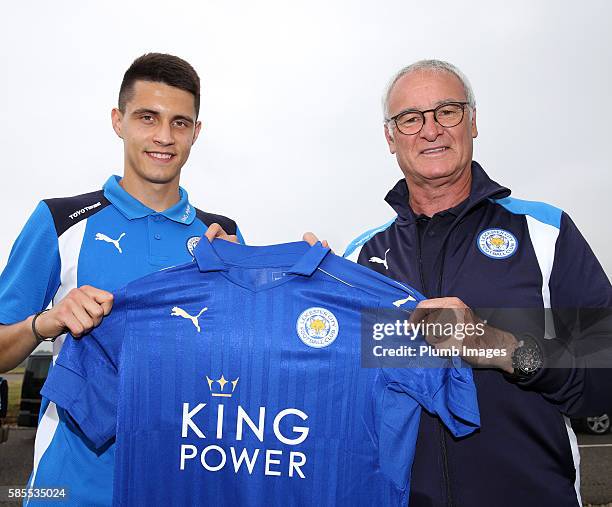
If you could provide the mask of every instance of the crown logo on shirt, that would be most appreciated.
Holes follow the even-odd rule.
[[[224,397],[231,398],[237,386],[239,379],[239,377],[234,380],[230,381],[224,378],[223,374],[218,380],[213,380],[206,376],[209,388],[213,397]],[[228,386],[226,390],[226,384],[231,384],[231,387]],[[219,388],[215,387],[218,383]]]

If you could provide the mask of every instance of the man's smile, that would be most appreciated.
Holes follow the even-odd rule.
[[[164,163],[168,162],[174,158],[175,154],[173,153],[154,151],[145,151],[145,154],[150,158],[156,161],[156,162],[160,162]]]
[[[446,153],[450,148],[446,146],[441,146],[433,148],[428,148],[424,150],[421,151],[420,154],[423,155],[430,157],[438,156]]]

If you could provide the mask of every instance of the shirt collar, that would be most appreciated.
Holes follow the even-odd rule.
[[[436,213],[436,215],[443,216],[447,215],[451,215],[456,218],[457,218],[468,205],[469,198],[466,199],[457,205],[453,207],[443,211]],[[429,219],[428,215],[420,214],[415,216],[417,220],[425,219]]]
[[[157,213],[156,211],[146,206],[131,195],[119,184],[121,177],[113,174],[106,182],[103,187],[104,195],[124,216],[130,220],[141,218]],[[188,194],[182,187],[179,187],[179,202],[173,206],[159,213],[169,219],[176,222],[189,225],[194,221],[196,214],[195,208],[189,203]]]
[[[286,271],[287,273],[305,276],[311,276],[329,252],[330,248],[324,248],[320,242],[311,247],[305,242],[298,242],[267,246],[254,247],[230,242],[223,240],[215,240],[210,243],[206,237],[202,237],[195,250],[194,255],[199,268],[200,272],[223,271],[228,271],[231,266],[256,267],[269,267],[275,265],[284,265],[291,266]]]
[[[500,185],[489,177],[481,166],[477,162],[472,161],[471,169],[472,173],[472,180],[470,194],[468,198],[457,206],[446,211],[458,216],[468,211],[476,206],[485,199],[492,198],[498,199],[506,197],[510,195],[511,191],[507,188]],[[405,179],[401,179],[397,183],[388,193],[384,200],[398,213],[400,219],[413,223],[417,218],[409,205],[409,190]]]

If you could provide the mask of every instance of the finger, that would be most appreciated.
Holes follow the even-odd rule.
[[[222,229],[220,225],[216,223],[212,223],[207,229],[204,235],[209,241],[213,241],[218,234],[220,230],[221,229]]]
[[[437,323],[441,324],[450,323],[454,323],[462,321],[462,315],[467,307],[461,303],[459,307],[457,298],[434,298],[419,302],[409,320],[416,323],[421,322]]]
[[[218,224],[217,223],[213,223],[208,226],[208,228],[204,234],[208,240],[209,241],[211,241],[221,234],[221,231],[225,232],[222,227]]]
[[[417,323],[421,321],[425,321],[431,318],[430,314],[433,314],[437,309],[437,307],[430,307],[425,304],[428,300],[425,300],[418,303],[416,308],[412,312],[409,319],[409,322]]]
[[[108,316],[110,313],[114,303],[114,299],[110,299],[112,300],[104,302],[99,306],[101,306],[104,314],[104,316]]]
[[[86,294],[86,295],[100,303],[113,299],[113,294],[105,290],[99,289],[95,287],[87,285],[83,285],[78,289],[82,292]]]
[[[72,312],[72,317],[77,320],[76,324],[75,321],[69,317],[68,320],[70,322],[69,328],[72,332],[73,330],[70,326],[70,325],[75,326],[74,331],[81,335],[86,333],[93,329],[94,325],[94,320],[86,310],[84,306],[73,301],[68,309]]]
[[[75,338],[79,338],[85,333],[85,329],[82,323],[72,312],[68,312],[63,318],[64,332],[68,332]]]
[[[419,303],[419,306],[430,308],[467,308],[467,306],[461,299],[454,297],[444,297],[440,298],[434,298],[428,299]]]
[[[435,309],[447,307],[448,303],[447,298],[430,298],[432,299],[427,299],[419,302],[417,306],[419,308]]]
[[[83,292],[90,298],[101,306],[103,310],[105,316],[109,314],[112,308],[114,300],[113,294],[107,291],[103,290],[90,286],[83,286],[79,289]]]
[[[216,238],[222,236],[227,236],[227,234],[221,226],[217,223],[214,223],[210,225],[205,233],[206,238],[210,241],[212,241]]]
[[[238,243],[238,239],[236,235],[230,235],[226,234],[222,236],[218,236],[217,239],[221,239],[227,241],[235,243]]]
[[[314,233],[310,232],[305,232],[303,235],[302,239],[307,242],[310,246],[314,246],[319,240],[317,236]]]
[[[83,286],[71,292],[68,300],[84,308],[96,323],[95,325],[98,325],[100,320],[105,316],[109,314],[113,303],[114,297],[112,293],[90,286]]]
[[[302,240],[307,242],[310,246],[314,246],[316,243],[320,241],[322,246],[325,248],[331,249],[331,248],[327,240],[319,240],[317,236],[313,233],[311,232],[307,232],[303,234]]]
[[[99,325],[103,318],[107,314],[104,307],[95,300],[90,298],[83,300],[83,308],[91,318],[93,322],[93,328]]]

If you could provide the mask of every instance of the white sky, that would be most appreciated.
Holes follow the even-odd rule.
[[[3,6],[0,45],[4,48],[0,86],[0,141],[5,182],[0,188],[0,265],[4,264],[12,242],[40,198],[81,194],[99,188],[110,174],[122,172],[122,144],[111,129],[110,115],[123,73],[134,58],[147,51],[171,52],[190,61],[203,80],[202,112],[204,129],[183,172],[182,184],[197,207],[236,218],[249,244],[266,244],[297,240],[305,230],[314,230],[340,252],[354,236],[394,216],[382,199],[401,174],[384,141],[379,97],[389,77],[399,68],[420,58],[441,58],[457,64],[469,77],[476,93],[479,132],[474,155],[495,180],[513,189],[514,197],[548,202],[569,211],[610,275],[612,271],[610,130],[612,126],[612,3],[604,0],[579,2],[548,0],[415,2],[403,0],[361,2],[345,0],[200,2],[141,0],[128,2],[12,2]]]

